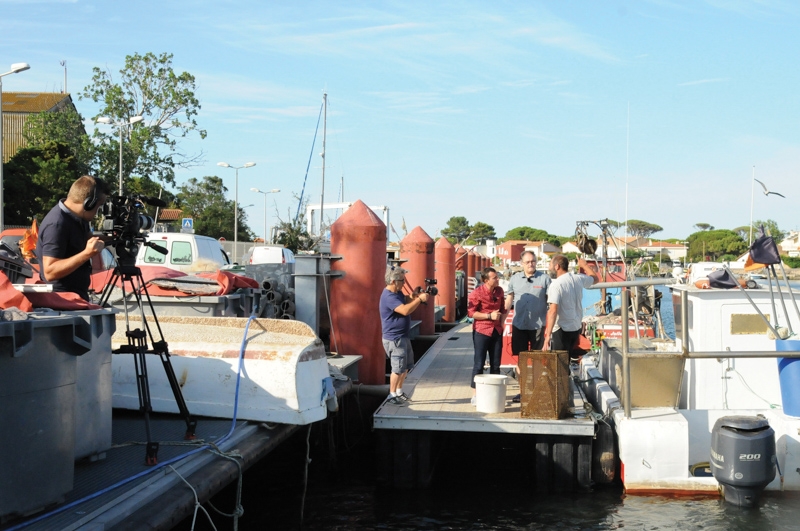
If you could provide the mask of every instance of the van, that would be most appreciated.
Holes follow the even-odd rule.
[[[261,284],[267,279],[278,282],[288,288],[294,288],[295,256],[291,250],[281,246],[269,245],[251,247],[245,254],[242,260],[246,276],[254,279]]]
[[[268,245],[251,247],[242,258],[243,265],[252,264],[250,265],[269,264],[291,264],[295,263],[295,258],[292,251],[282,246]]]
[[[167,254],[163,254],[149,245],[141,245],[136,260],[136,266],[155,265],[185,272],[214,271],[231,264],[219,241],[210,237],[188,233],[151,233],[147,240],[166,249]]]

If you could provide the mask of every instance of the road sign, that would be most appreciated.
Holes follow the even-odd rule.
[[[185,229],[192,229],[193,227],[193,218],[183,218],[182,223],[182,228]]]

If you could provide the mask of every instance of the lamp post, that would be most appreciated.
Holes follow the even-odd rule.
[[[280,189],[273,189],[269,191],[263,191],[257,188],[251,188],[251,191],[258,193],[263,194],[264,198],[264,235],[263,237],[265,246],[267,242],[267,195],[269,194],[276,193],[280,192]]]
[[[216,164],[221,167],[230,168],[235,170],[235,189],[234,212],[235,219],[234,232],[234,262],[237,262],[238,246],[238,170],[240,169],[252,167],[257,164],[253,162],[247,162],[242,166],[236,167],[224,162],[220,162]]]
[[[4,214],[3,177],[3,166],[4,162],[3,157],[3,130],[2,107],[2,78],[8,75],[21,72],[30,68],[29,64],[25,63],[15,63],[11,65],[11,69],[7,72],[0,74],[0,231],[4,230]]]
[[[122,120],[115,122],[109,117],[102,116],[97,118],[96,122],[99,123],[113,125],[117,127],[119,131],[119,187],[118,191],[119,195],[123,195],[123,127],[129,127],[143,120],[142,116],[138,115],[126,120]]]

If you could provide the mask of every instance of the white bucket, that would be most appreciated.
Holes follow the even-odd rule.
[[[476,388],[476,407],[477,411],[485,413],[499,413],[504,412],[505,408],[507,375],[487,374],[479,374],[474,377]]]

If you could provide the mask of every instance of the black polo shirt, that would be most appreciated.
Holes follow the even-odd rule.
[[[85,300],[89,300],[88,291],[92,269],[90,260],[65,277],[51,282],[46,279],[44,274],[43,257],[47,256],[60,259],[68,258],[85,250],[88,239],[92,236],[92,231],[88,222],[78,217],[65,206],[62,199],[45,217],[38,230],[37,253],[40,264],[40,277],[43,281],[52,283],[54,292],[75,292]]]

